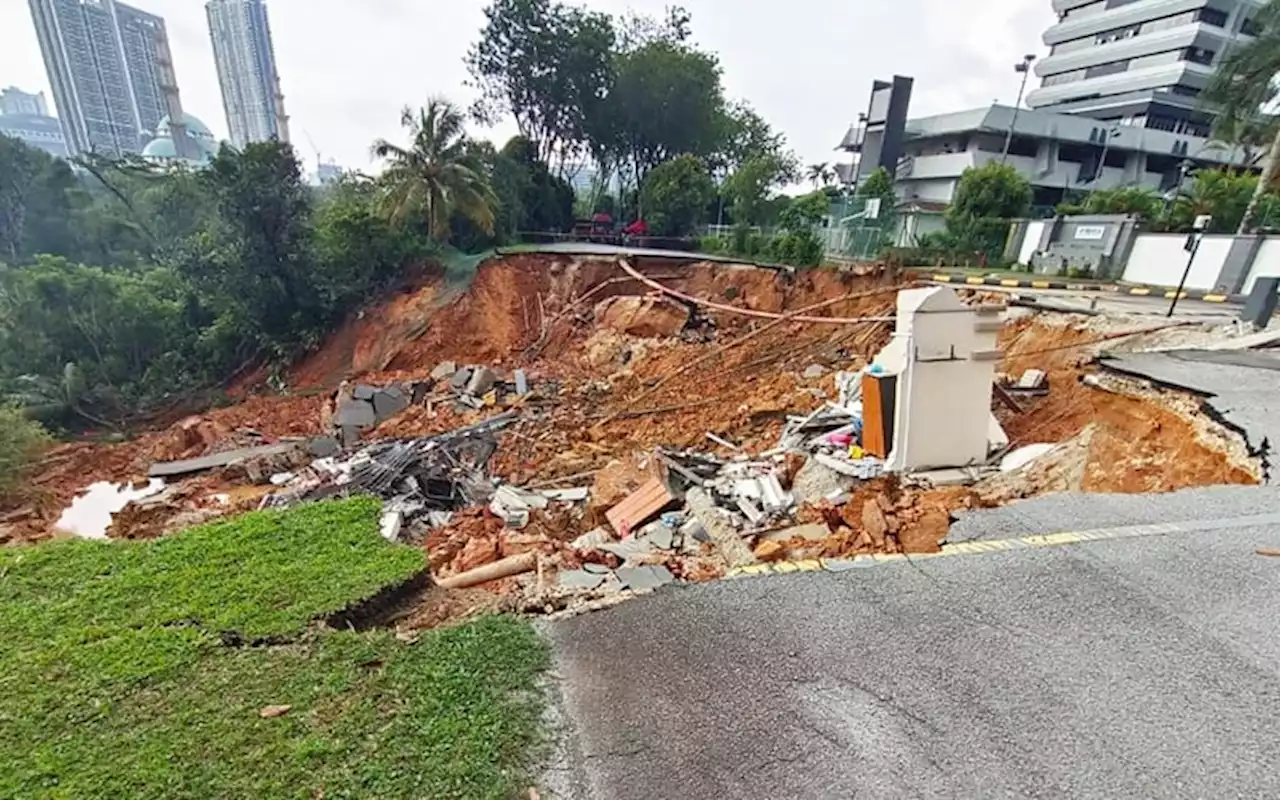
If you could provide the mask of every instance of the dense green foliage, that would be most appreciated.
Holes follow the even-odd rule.
[[[385,183],[350,177],[320,193],[303,184],[299,164],[288,144],[253,144],[240,151],[224,148],[205,170],[162,169],[138,162],[85,163],[80,173],[14,140],[2,139],[0,174],[14,162],[43,164],[21,208],[8,218],[24,220],[21,243],[0,268],[0,393],[35,410],[45,420],[59,427],[118,427],[204,387],[213,387],[245,367],[266,360],[282,363],[312,348],[348,313],[435,251],[422,218],[392,226],[380,208]],[[66,236],[49,239],[32,231],[64,231]]]
[[[1213,74],[1201,98],[1215,111],[1215,136],[1231,145],[1249,149],[1261,145],[1268,151],[1263,174],[1237,223],[1240,233],[1258,227],[1264,193],[1275,188],[1280,177],[1280,127],[1274,114],[1265,113],[1277,96],[1276,76],[1280,73],[1280,0],[1269,0],[1251,16],[1254,36],[1228,50]]]
[[[694,227],[703,222],[703,215],[715,191],[714,184],[700,162],[692,156],[686,155],[662,163],[646,175],[642,192],[642,208],[653,233],[662,236],[682,236],[692,233]]]
[[[1078,202],[1063,203],[1058,206],[1058,213],[1066,215],[1087,214],[1128,214],[1149,222],[1159,219],[1164,214],[1165,200],[1155,191],[1139,187],[1120,187],[1113,189],[1094,190]]]
[[[382,177],[385,193],[384,200],[391,219],[398,224],[412,218],[426,219],[428,232],[433,239],[442,242],[449,240],[451,219],[457,214],[486,233],[493,234],[496,199],[481,161],[465,136],[463,115],[446,100],[435,98],[417,113],[407,107],[402,113],[402,124],[410,133],[410,145],[405,149],[386,140],[378,140],[373,147],[374,156],[387,161],[387,168]]]
[[[536,744],[538,705],[532,682],[546,662],[545,650],[527,625],[499,617],[401,644],[388,632],[360,633],[309,628],[311,622],[401,583],[425,567],[421,550],[386,543],[378,534],[378,501],[359,499],[253,514],[151,542],[62,542],[0,551],[0,638],[0,795],[7,797],[457,797],[508,797],[523,788],[531,744]],[[282,718],[260,718],[258,710],[271,705],[292,706]]]
[[[15,405],[0,406],[0,496],[12,491],[25,478],[35,461],[44,451],[50,442],[49,434],[36,422],[28,418],[22,409]]]
[[[1033,193],[1030,182],[1011,166],[991,162],[980,167],[970,167],[963,172],[953,202],[946,212],[946,230],[925,237],[920,245],[926,249],[978,255],[992,262],[1001,259],[1011,220],[1024,217],[1030,209]]]

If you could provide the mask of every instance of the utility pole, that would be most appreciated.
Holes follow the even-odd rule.
[[[1106,158],[1108,153],[1110,141],[1119,135],[1120,131],[1116,125],[1103,130],[1103,135],[1104,139],[1100,162],[1098,168],[1090,185],[1090,194],[1098,189],[1098,184],[1103,176],[1106,166]]]
[[[1015,72],[1021,73],[1022,77],[1020,87],[1005,142],[1001,158],[1001,165],[1006,164],[1020,109],[1028,77],[1031,71],[1031,65],[1035,59],[1034,54],[1026,54],[1022,61],[1014,66]]]
[[[1212,222],[1212,217],[1208,215],[1201,215],[1196,217],[1193,226],[1193,230],[1188,236],[1184,249],[1189,252],[1188,260],[1178,287],[1174,294],[1171,304],[1166,316],[1172,318],[1192,268],[1204,232]]]

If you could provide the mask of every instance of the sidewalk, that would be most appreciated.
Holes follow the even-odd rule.
[[[1095,281],[1072,279],[1036,277],[1028,275],[1024,277],[1009,277],[1008,273],[992,273],[985,275],[975,275],[963,270],[932,270],[916,268],[907,271],[918,277],[942,283],[960,283],[976,286],[995,286],[1040,289],[1110,292],[1135,296],[1151,296],[1171,299],[1175,296],[1176,290],[1163,287],[1131,286]],[[1244,295],[1229,295],[1217,292],[1194,289],[1185,289],[1180,298],[1213,303],[1232,303],[1243,304],[1248,298]]]

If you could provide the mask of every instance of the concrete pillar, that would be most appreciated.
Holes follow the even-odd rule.
[[[1256,235],[1234,237],[1220,273],[1213,286],[1229,294],[1237,294],[1241,292],[1260,249],[1264,237]]]

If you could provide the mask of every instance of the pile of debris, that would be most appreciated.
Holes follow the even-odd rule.
[[[379,387],[360,384],[353,386],[344,381],[337,393],[331,410],[327,412],[323,427],[332,431],[335,441],[348,448],[356,446],[364,435],[383,423],[396,417],[412,406],[426,407],[429,415],[437,404],[452,402],[457,410],[477,410],[515,403],[515,398],[524,397],[532,393],[525,370],[516,369],[508,381],[502,381],[495,370],[485,366],[465,366],[460,368],[453,362],[445,362],[438,365],[425,380]]]

